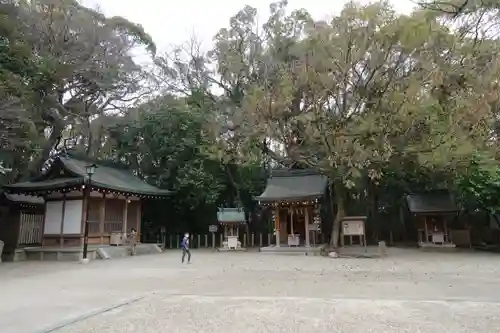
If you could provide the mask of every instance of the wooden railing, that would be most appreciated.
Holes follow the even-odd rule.
[[[104,222],[104,233],[119,232],[121,232],[123,227],[123,223],[121,222]],[[89,234],[99,234],[101,233],[100,226],[100,222],[93,221],[89,221]]]
[[[123,227],[123,223],[121,222],[104,222],[104,231],[105,233],[116,232],[121,232]]]
[[[88,222],[89,226],[89,234],[100,234],[100,223],[95,221],[90,221]]]

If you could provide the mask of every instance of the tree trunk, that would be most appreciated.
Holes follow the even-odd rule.
[[[500,221],[498,217],[495,213],[489,213],[488,211],[488,226],[490,223],[490,214],[491,214],[494,220],[497,224],[497,225],[500,229]]]
[[[85,150],[85,153],[86,157],[93,156],[93,140],[94,140],[92,131],[91,126],[90,115],[87,115],[86,120],[87,141],[87,146]]]
[[[343,194],[342,190],[340,185],[335,184],[333,193],[335,194],[331,199],[332,206],[335,200],[336,209],[336,213],[335,218],[333,221],[331,238],[330,245],[333,249],[337,249],[338,247],[340,233],[341,221],[345,215],[345,210],[344,206],[345,206]]]
[[[42,150],[40,154],[31,165],[29,172],[30,176],[35,176],[39,175],[44,165],[49,158],[52,152],[57,146],[60,142],[64,128],[64,124],[60,123],[53,125],[51,134],[48,139],[43,146]]]
[[[370,179],[369,181],[368,188],[369,208],[369,212],[368,217],[372,227],[372,236],[373,241],[378,242],[380,234],[380,225],[378,219],[378,196],[377,189],[375,185]]]
[[[233,176],[232,169],[231,171],[231,166],[228,162],[227,164],[225,164],[226,173],[231,184],[231,185],[233,188],[237,203],[236,201],[237,206],[238,205],[244,206],[243,203],[241,196],[240,190],[238,185],[236,181]],[[233,195],[230,196],[233,198]]]

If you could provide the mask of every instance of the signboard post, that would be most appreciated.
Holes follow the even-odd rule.
[[[364,246],[366,253],[366,239],[365,226],[366,216],[349,216],[351,217],[346,217],[342,220],[341,233],[341,246],[344,246],[344,237],[349,235],[350,239],[350,245],[353,245],[353,237],[358,237],[361,244],[360,245]]]
[[[215,233],[217,232],[218,228],[218,226],[216,225],[210,225],[209,227],[209,231],[212,235],[212,248],[215,249]]]
[[[311,231],[313,232],[313,238],[312,236],[313,243],[313,247],[316,247],[316,235],[320,230],[320,225],[317,223],[313,223],[308,225],[308,232]]]

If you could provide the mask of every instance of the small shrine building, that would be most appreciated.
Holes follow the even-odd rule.
[[[111,238],[113,234],[125,234],[135,227],[139,238],[141,226],[141,199],[158,199],[170,195],[170,191],[157,188],[143,181],[132,174],[128,170],[97,164],[95,168],[95,172],[90,178],[91,193],[87,198],[85,188],[89,179],[86,169],[91,162],[73,157],[69,155],[57,157],[46,172],[40,176],[30,181],[8,185],[4,187],[7,192],[14,194],[23,194],[42,197],[45,199],[44,210],[42,246],[79,246],[83,243],[85,223],[88,219],[89,226],[88,244],[111,244],[120,242]],[[87,199],[89,206],[87,217]]]
[[[418,244],[421,247],[455,247],[451,240],[449,227],[450,221],[458,216],[459,209],[452,196],[447,190],[436,190],[412,194],[405,197],[410,212],[413,216],[416,223],[417,230]]]
[[[272,206],[273,212],[274,228],[276,239],[276,246],[302,246],[309,247],[311,242],[311,233],[317,234],[321,233],[321,221],[320,214],[321,200],[327,191],[328,183],[327,177],[313,170],[293,169],[281,169],[272,171],[264,191],[261,195],[255,198],[262,205]]]
[[[239,237],[241,228],[243,232],[247,232],[247,223],[245,217],[245,213],[243,209],[239,208],[219,208],[217,214],[217,218],[218,222],[223,228],[224,240],[222,244],[222,249],[241,249],[241,242]]]

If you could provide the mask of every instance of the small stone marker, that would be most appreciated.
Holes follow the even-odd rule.
[[[385,241],[380,241],[378,244],[378,248],[379,254],[381,257],[387,256],[387,247]]]
[[[337,258],[339,257],[337,252],[330,252],[329,251],[328,256],[332,258]]]

